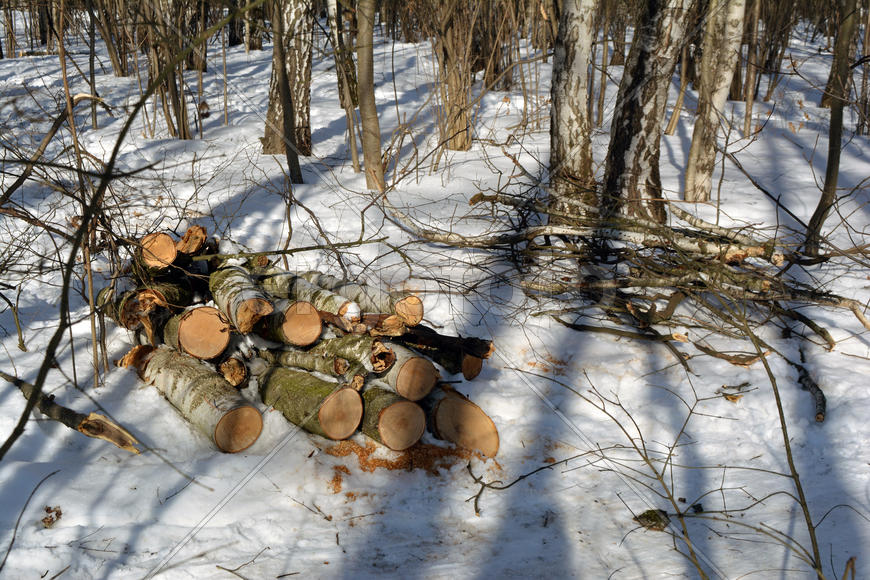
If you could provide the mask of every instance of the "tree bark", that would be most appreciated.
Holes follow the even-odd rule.
[[[294,367],[310,371],[314,371],[338,377],[344,376],[350,369],[350,363],[345,359],[325,353],[318,353],[296,349],[286,349],[281,351],[261,350],[258,356],[271,365],[278,365],[286,367]]]
[[[595,15],[599,4],[598,0],[566,0],[562,7],[558,33],[555,44],[551,98],[550,155],[550,170],[551,206],[555,212],[571,214],[576,210],[576,205],[566,204],[565,200],[576,200],[594,207],[596,199],[591,141],[592,123],[587,104],[589,98],[588,73],[591,62]]]
[[[359,105],[362,128],[362,139],[366,181],[366,187],[382,193],[385,189],[384,173],[381,156],[380,131],[374,91],[373,50],[373,36],[375,5],[374,0],[360,0],[357,9],[359,28],[358,33],[357,52]]]
[[[402,451],[416,444],[422,436],[426,427],[426,415],[420,406],[392,392],[373,385],[366,388],[362,395],[364,403],[364,414],[361,427],[361,431],[369,437],[395,451]]]
[[[268,269],[259,279],[259,284],[266,292],[278,298],[289,298],[295,300],[309,302],[318,310],[345,317],[351,320],[359,319],[360,313],[360,307],[346,297],[314,284],[302,277],[292,273],[276,269]]]
[[[336,293],[357,304],[363,313],[395,313],[407,326],[415,326],[421,322],[424,314],[422,300],[411,292],[399,291],[388,292],[367,284],[347,281],[337,277],[317,271],[311,271],[300,274],[302,278],[315,285]]]
[[[710,0],[702,51],[702,61],[697,112],[686,170],[684,196],[687,202],[709,202],[712,185],[712,175],[716,158],[716,139],[742,43],[745,0]]]
[[[628,217],[640,217],[660,223],[664,223],[666,216],[662,195],[659,163],[661,129],[666,110],[667,94],[678,56],[685,41],[686,22],[692,0],[645,0],[618,92],[605,171],[602,205],[604,216],[619,212]]]
[[[320,379],[305,371],[277,367],[269,370],[260,378],[260,392],[263,402],[280,411],[291,422],[309,432],[334,440],[347,439],[357,430],[363,415],[363,404],[359,393],[354,389],[343,387],[339,384]]]
[[[367,371],[380,373],[385,372],[394,364],[396,357],[392,350],[378,339],[365,335],[357,335],[349,334],[342,337],[324,340],[313,347],[310,352],[320,354],[325,354],[346,359],[350,362],[363,366]]]

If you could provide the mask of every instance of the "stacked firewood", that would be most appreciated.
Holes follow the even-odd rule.
[[[477,376],[493,350],[492,342],[483,339],[447,336],[423,325],[423,303],[413,292],[390,292],[316,271],[293,273],[275,267],[264,254],[241,253],[236,245],[215,242],[201,226],[194,226],[178,241],[167,233],[154,233],[141,238],[125,291],[117,281],[98,294],[100,311],[135,335],[139,343],[118,364],[135,369],[142,380],[158,388],[182,415],[211,438],[222,452],[239,452],[254,444],[263,426],[260,411],[239,392],[254,379],[261,402],[281,412],[291,422],[312,433],[334,440],[346,439],[358,431],[393,450],[406,450],[420,439],[428,425],[435,436],[492,457],[498,451],[498,433],[491,419],[476,405],[450,387],[439,383],[440,373],[433,361],[450,374],[462,374],[467,381]]]

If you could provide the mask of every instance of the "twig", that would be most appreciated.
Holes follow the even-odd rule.
[[[307,251],[311,251],[327,249],[327,246],[319,245],[315,245],[281,250],[274,250],[259,252],[245,252],[230,254],[204,254],[191,257],[191,261],[204,261],[214,259],[251,258],[275,255],[284,255]],[[368,240],[363,240],[348,242],[330,243],[328,248],[352,247],[375,243],[380,243],[386,241],[387,237]]]

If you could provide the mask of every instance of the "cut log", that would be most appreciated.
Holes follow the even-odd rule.
[[[350,369],[350,363],[345,359],[324,353],[317,353],[294,349],[288,349],[280,351],[261,350],[258,356],[271,365],[279,365],[285,367],[294,367],[310,371],[314,371],[338,377],[344,376]]]
[[[177,280],[170,281],[160,280],[149,283],[146,288],[140,290],[139,300],[148,299],[152,300],[159,306],[177,310],[190,305],[193,300],[193,293],[190,282],[186,277],[182,276]]]
[[[301,277],[289,272],[272,268],[265,271],[259,281],[262,288],[267,292],[275,297],[306,301],[314,305],[316,309],[353,320],[357,320],[360,315],[360,306],[341,295],[313,284]]]
[[[207,232],[205,228],[198,225],[194,225],[189,228],[181,239],[176,244],[176,249],[178,253],[186,255],[193,255],[198,253],[205,247],[208,240]]]
[[[431,361],[411,350],[396,344],[389,345],[396,357],[396,361],[380,379],[392,390],[411,401],[418,401],[430,393],[435,386],[439,377],[439,373]]]
[[[390,391],[373,385],[367,387],[363,393],[364,407],[364,415],[361,428],[362,432],[376,441],[394,450],[399,451],[405,450],[419,441],[422,436],[426,426],[426,415],[420,406]]]
[[[275,303],[275,312],[261,320],[257,328],[259,335],[274,341],[297,346],[308,346],[314,343],[320,336],[323,328],[320,314],[309,302],[301,301],[292,301],[284,299]]]
[[[457,351],[484,359],[488,359],[496,349],[491,341],[474,337],[449,336],[441,334],[430,328],[419,325],[408,329],[407,333],[393,340],[415,348],[421,347],[449,351]]]
[[[260,379],[260,392],[263,402],[280,411],[289,421],[310,432],[330,439],[339,440],[348,438],[357,430],[363,415],[363,403],[358,391],[319,378],[305,371],[275,367],[265,373]]]
[[[466,353],[460,350],[455,350],[429,347],[419,344],[410,343],[423,354],[442,366],[449,374],[457,374],[461,373],[466,380],[471,380],[477,377],[483,369],[483,359],[477,356]]]
[[[249,274],[243,267],[231,266],[216,271],[211,274],[209,281],[209,287],[216,305],[229,319],[237,330],[243,334],[249,333],[261,318],[273,312],[273,306],[268,296],[263,293],[254,283]]]
[[[241,388],[247,383],[248,377],[248,371],[247,366],[243,357],[240,353],[236,352],[231,355],[217,365],[218,370],[222,376],[226,379],[229,384],[236,388]]]
[[[422,301],[414,293],[398,291],[388,292],[369,285],[347,281],[340,278],[316,271],[309,271],[300,275],[311,283],[341,295],[359,305],[362,312],[371,313],[392,313],[398,315],[407,326],[415,326],[421,322],[424,314]]]
[[[365,335],[357,335],[349,334],[341,337],[323,340],[312,348],[311,352],[339,357],[362,366],[369,372],[385,372],[392,366],[396,358],[392,350],[378,339]]]
[[[150,344],[156,345],[155,328],[159,327],[164,317],[155,315],[161,306],[167,303],[161,295],[148,289],[130,290],[123,292],[117,296],[112,287],[107,287],[100,290],[95,301],[97,309],[124,328],[133,331],[143,328]]]
[[[224,352],[229,344],[232,333],[230,325],[222,313],[215,308],[207,306],[201,306],[186,311],[169,319],[164,328],[163,336],[165,344],[199,359],[207,360],[215,358]]]
[[[403,335],[407,332],[407,327],[403,319],[395,314],[364,314],[361,318],[359,325],[362,328],[355,328],[354,332],[359,334],[363,333],[367,333],[373,336],[378,336],[395,337]]]
[[[244,399],[228,382],[208,365],[194,358],[164,346],[159,348],[137,347],[126,356],[122,364],[135,367],[143,381],[156,387],[182,415],[203,433],[210,437],[221,451],[232,453],[243,451],[256,441],[262,429],[262,418],[258,410]]]
[[[430,428],[436,438],[446,440],[466,449],[477,451],[488,457],[495,457],[499,447],[499,437],[497,429],[492,419],[475,404],[447,385],[441,385],[432,395],[429,407]]]
[[[174,262],[177,255],[176,242],[169,234],[162,232],[156,232],[145,235],[141,240],[137,254],[137,259],[140,264],[146,268],[152,270],[161,270],[166,268]]]

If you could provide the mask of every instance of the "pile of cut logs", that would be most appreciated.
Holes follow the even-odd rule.
[[[167,232],[152,233],[141,239],[127,281],[130,288],[123,291],[118,280],[97,295],[100,312],[136,335],[137,345],[117,364],[136,370],[142,380],[156,387],[186,419],[207,435],[224,452],[240,452],[255,442],[262,429],[261,411],[239,392],[255,379],[256,391],[264,404],[281,412],[289,421],[314,434],[336,440],[348,438],[358,430],[391,449],[400,451],[415,445],[428,426],[435,436],[490,457],[497,453],[499,441],[495,424],[479,407],[447,385],[439,384],[440,373],[432,360],[450,374],[461,374],[467,381],[477,376],[494,347],[489,340],[444,335],[423,325],[423,303],[413,292],[392,292],[314,271],[293,273],[275,267],[264,253],[242,253],[237,245],[211,240],[203,227],[193,225],[179,241]]]

